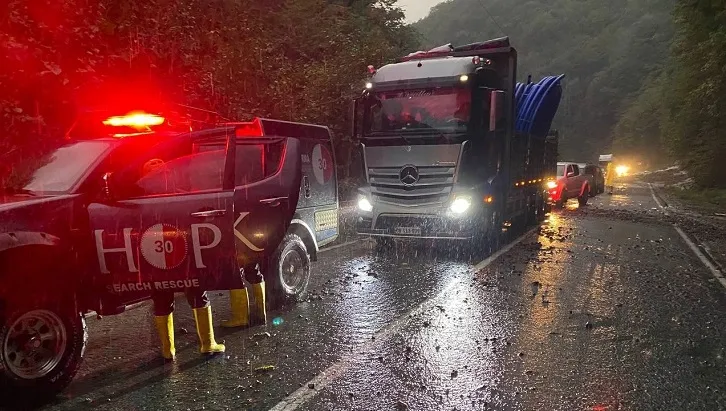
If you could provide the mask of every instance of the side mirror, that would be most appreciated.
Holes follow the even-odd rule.
[[[351,137],[354,141],[359,139],[359,118],[358,114],[359,106],[360,99],[356,98],[351,103]]]
[[[571,178],[569,177],[574,177],[575,175],[575,174],[572,170],[570,173],[569,171],[566,175],[566,177]]]
[[[505,108],[504,97],[505,93],[500,90],[492,90],[490,94],[490,100],[489,131],[496,131],[498,124],[499,120],[503,117]]]
[[[112,172],[108,172],[103,175],[102,180],[102,195],[103,199],[108,201],[112,201],[116,199],[118,194],[118,184],[117,180]]]

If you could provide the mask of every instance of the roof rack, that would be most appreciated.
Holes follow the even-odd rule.
[[[459,57],[482,56],[504,52],[509,52],[511,48],[509,37],[507,36],[486,41],[473,43],[456,47],[450,44],[442,45],[426,51],[417,51],[401,58],[399,62],[445,57]]]

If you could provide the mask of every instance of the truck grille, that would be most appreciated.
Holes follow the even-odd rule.
[[[455,167],[443,166],[418,166],[419,178],[417,183],[410,187],[405,186],[400,180],[399,175],[401,167],[380,167],[367,169],[373,197],[377,201],[403,206],[414,206],[440,204],[447,201],[451,193],[454,181]]]

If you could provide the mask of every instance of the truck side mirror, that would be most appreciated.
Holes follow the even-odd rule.
[[[351,138],[354,140],[358,140],[359,136],[359,119],[358,112],[360,99],[356,98],[351,103]]]
[[[499,120],[504,116],[505,105],[504,100],[505,91],[497,90],[492,90],[490,93],[490,100],[489,131],[496,131],[498,124]]]

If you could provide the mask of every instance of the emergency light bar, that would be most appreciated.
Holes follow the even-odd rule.
[[[134,112],[121,116],[113,116],[103,121],[103,124],[107,126],[118,127],[130,127],[140,129],[148,128],[152,126],[157,126],[163,124],[167,120],[163,117],[157,115],[140,112]]]

